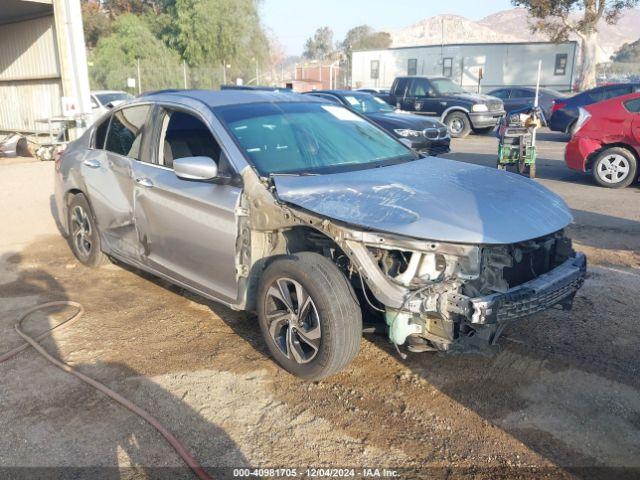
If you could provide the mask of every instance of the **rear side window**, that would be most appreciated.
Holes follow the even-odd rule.
[[[114,113],[107,136],[106,141],[105,149],[117,154],[138,160],[140,160],[140,148],[145,124],[151,107],[147,105],[141,105],[122,109]]]
[[[397,79],[394,86],[392,90],[392,93],[396,96],[402,97],[405,93],[409,79],[405,78],[401,78]]]
[[[503,100],[507,99],[509,96],[509,90],[505,89],[501,89],[503,90],[497,90],[490,93],[489,95],[496,97]]]
[[[604,99],[609,99],[624,95],[631,93],[631,86],[627,85],[623,85],[621,86],[613,87],[605,89]]]
[[[342,105],[342,102],[336,97],[332,95],[317,93],[319,94],[311,94],[314,96],[330,101],[333,103],[337,104]]]
[[[103,149],[105,142],[105,140],[109,123],[111,117],[107,117],[101,124],[96,127],[94,134],[93,144],[93,148],[98,149]]]
[[[636,99],[629,100],[624,103],[625,108],[630,112],[635,113],[640,113],[640,98],[636,98]]]
[[[510,98],[514,99],[529,98],[533,98],[535,94],[532,92],[526,90],[518,89],[512,89]]]

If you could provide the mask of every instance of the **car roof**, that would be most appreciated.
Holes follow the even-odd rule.
[[[417,75],[410,76],[404,75],[406,76],[399,76],[395,78],[398,79],[402,79],[421,78],[431,80],[436,80],[445,79],[452,80],[448,77],[442,76],[437,76]]]
[[[120,93],[125,93],[125,94],[129,93],[121,90],[93,90],[89,92],[92,94],[103,94]]]
[[[257,90],[249,90],[230,89],[221,91],[207,90],[165,90],[147,93],[139,96],[136,100],[141,101],[163,101],[178,102],[186,100],[196,101],[209,107],[217,107],[257,103],[307,102],[312,101],[319,101],[296,93],[282,92],[276,92]]]
[[[316,90],[304,93],[309,94],[313,94],[320,93],[324,94],[347,95],[373,96],[368,92],[364,91],[350,90],[342,90],[335,89],[331,90]]]

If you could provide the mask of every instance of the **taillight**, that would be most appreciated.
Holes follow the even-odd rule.
[[[566,103],[561,102],[554,100],[552,106],[551,112],[553,113],[565,107],[566,107]]]
[[[574,134],[578,132],[588,121],[591,117],[591,114],[585,109],[581,107],[579,107],[579,115],[577,120],[576,121],[575,126],[573,130]]]

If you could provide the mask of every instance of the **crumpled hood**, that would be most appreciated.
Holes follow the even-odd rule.
[[[506,244],[519,242],[550,234],[563,228],[573,220],[566,203],[558,196],[536,182],[518,175],[480,166],[434,157],[429,157],[402,164],[365,170],[314,176],[275,176],[274,181],[278,197],[283,201],[323,216],[368,229],[435,241],[478,244]]]

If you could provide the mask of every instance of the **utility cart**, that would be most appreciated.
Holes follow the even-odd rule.
[[[522,174],[527,175],[531,178],[536,178],[536,150],[535,139],[536,131],[540,124],[539,109],[535,107],[528,113],[513,112],[502,119],[498,127],[497,134],[499,139],[497,168]]]

